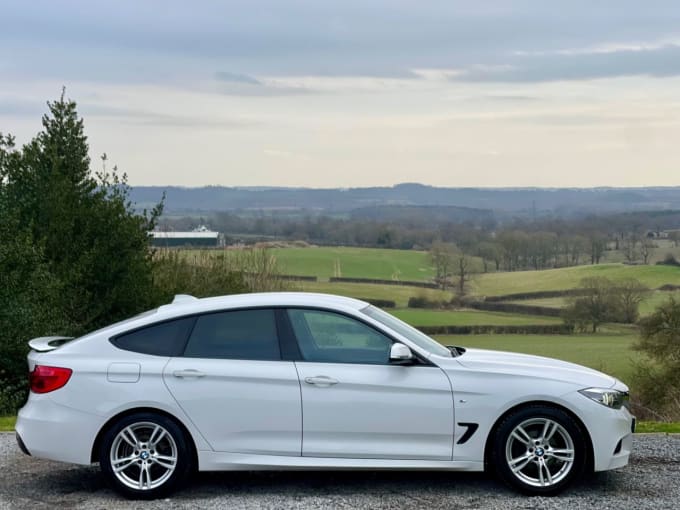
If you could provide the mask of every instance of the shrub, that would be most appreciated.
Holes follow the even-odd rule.
[[[658,307],[655,312],[640,321],[640,336],[633,348],[647,355],[648,360],[638,363],[635,379],[637,388],[639,392],[640,406],[642,411],[656,418],[671,421],[680,419],[680,302],[671,297],[668,301]]]
[[[433,300],[421,295],[422,296],[414,296],[409,298],[407,305],[410,308],[421,308],[436,309],[446,307],[447,302],[438,300]]]
[[[672,253],[668,253],[663,260],[656,263],[658,265],[666,265],[680,267],[680,261],[678,261]]]

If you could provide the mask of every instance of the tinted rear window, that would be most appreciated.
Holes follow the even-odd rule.
[[[259,360],[281,360],[274,311],[267,309],[256,310],[243,310],[206,314],[198,318],[189,339],[184,355],[188,357]]]
[[[192,325],[194,321],[193,317],[179,319],[165,322],[150,326],[117,336],[111,340],[114,345],[122,349],[147,354],[162,356],[177,356],[181,354]]]

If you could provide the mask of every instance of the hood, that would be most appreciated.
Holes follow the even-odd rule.
[[[478,349],[466,349],[465,353],[453,359],[467,368],[481,371],[542,378],[576,384],[583,387],[597,387],[610,388],[616,384],[616,379],[598,371],[576,364],[550,358],[524,354]]]

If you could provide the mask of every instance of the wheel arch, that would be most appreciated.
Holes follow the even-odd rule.
[[[139,413],[149,413],[161,415],[171,420],[177,424],[185,435],[188,445],[190,446],[193,464],[196,469],[198,468],[198,453],[195,441],[187,426],[180,419],[168,412],[154,407],[145,406],[143,407],[135,407],[122,411],[108,419],[100,429],[93,444],[91,454],[91,462],[94,463],[98,461],[99,453],[105,433],[116,421],[127,416]]]
[[[515,405],[504,412],[497,418],[490,429],[485,442],[484,453],[484,460],[485,470],[489,469],[492,446],[492,442],[498,428],[505,418],[511,414],[522,409],[533,407],[547,407],[559,410],[569,415],[577,424],[582,431],[587,444],[586,467],[587,470],[592,470],[594,459],[594,450],[592,440],[590,433],[584,423],[577,414],[567,407],[551,401],[536,400],[519,403]]]

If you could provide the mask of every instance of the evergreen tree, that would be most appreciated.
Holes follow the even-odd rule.
[[[51,334],[77,335],[157,305],[157,293],[153,284],[153,262],[147,232],[153,228],[162,210],[162,201],[151,211],[137,214],[130,203],[126,176],[106,169],[106,156],[102,158],[103,170],[93,173],[82,119],[78,117],[75,102],[66,99],[63,92],[59,100],[48,103],[48,112],[42,119],[43,130],[21,149],[17,149],[11,136],[0,134],[0,321],[0,350],[0,387],[13,387],[20,376],[24,384],[26,343],[30,337]],[[8,400],[0,392],[0,406]]]

